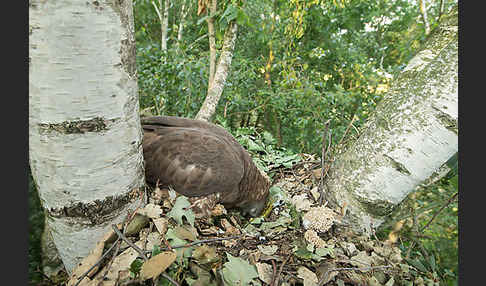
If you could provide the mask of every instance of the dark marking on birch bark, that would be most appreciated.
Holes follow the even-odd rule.
[[[383,156],[388,159],[393,168],[397,170],[399,172],[405,175],[406,175],[410,176],[411,174],[409,170],[401,163],[397,161],[391,157],[385,154]]]
[[[47,134],[52,132],[56,132],[66,134],[83,134],[86,132],[98,132],[109,129],[108,126],[117,120],[108,120],[98,117],[89,120],[67,121],[59,123],[39,123],[39,134]]]
[[[435,117],[441,122],[442,126],[443,126],[450,131],[458,135],[458,124],[457,120],[456,120],[448,114],[444,112],[440,109],[436,107],[432,106],[432,108],[437,111],[436,112]]]
[[[135,201],[139,196],[138,188],[135,188],[126,194],[117,197],[109,196],[102,200],[97,200],[87,203],[78,202],[77,204],[60,208],[52,208],[48,210],[48,214],[52,217],[57,218],[69,217],[74,218],[81,218],[89,221],[88,225],[98,225],[107,221],[107,217],[113,216],[119,213],[115,210],[122,208],[131,202]]]
[[[366,201],[361,198],[358,197],[357,199],[360,203],[362,207],[366,210],[366,212],[370,214],[378,217],[382,217],[388,215],[393,211],[396,206],[396,205],[393,204],[389,202],[380,200],[380,201],[375,200],[371,202],[370,201]]]

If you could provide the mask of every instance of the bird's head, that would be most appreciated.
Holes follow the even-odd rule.
[[[256,217],[260,215],[266,206],[269,194],[270,180],[268,176],[262,171],[258,170],[254,166],[255,170],[254,174],[252,177],[251,184],[248,184],[246,191],[240,189],[240,195],[245,196],[242,197],[239,205],[238,206],[241,211],[242,215],[246,217]]]
[[[240,207],[242,215],[246,217],[256,217],[260,215],[264,209],[267,201],[266,198],[264,200],[254,201],[249,202],[245,204]]]

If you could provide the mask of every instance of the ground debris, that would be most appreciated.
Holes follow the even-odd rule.
[[[143,256],[123,241],[119,251],[108,254],[90,274],[84,277],[79,285],[114,285],[123,281],[140,285],[151,285],[164,279],[163,285],[170,285],[169,278],[180,285],[219,285],[244,282],[248,285],[340,285],[344,283],[365,283],[360,285],[382,285],[388,281],[413,281],[408,268],[403,266],[399,249],[374,239],[336,231],[333,223],[339,219],[338,213],[326,206],[319,206],[318,187],[320,171],[314,156],[303,154],[301,162],[289,168],[281,167],[274,171],[273,184],[270,193],[271,206],[266,216],[248,220],[235,211],[226,209],[217,204],[209,216],[199,217],[193,214],[185,197],[176,195],[171,191],[157,188],[150,193],[148,205],[138,211],[136,218],[142,221],[133,228],[137,231],[127,238],[142,250],[147,259],[159,257],[148,264],[143,260]],[[76,275],[70,278],[69,285],[75,285],[82,271],[75,270]],[[151,264],[164,266],[164,273],[151,268]],[[95,257],[86,260],[93,264],[100,255],[99,250]],[[104,254],[112,244],[104,243]],[[169,261],[163,257],[170,257]]]

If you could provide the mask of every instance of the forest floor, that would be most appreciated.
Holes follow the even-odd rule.
[[[157,189],[150,191],[149,203],[132,216],[124,228],[119,225],[117,231],[111,231],[101,240],[93,251],[72,273],[66,285],[286,285],[425,285],[419,271],[404,261],[398,247],[388,241],[381,241],[376,237],[357,236],[339,226],[340,214],[323,205],[319,205],[319,182],[321,173],[319,160],[310,155],[303,155],[300,162],[289,168],[280,167],[274,174],[268,207],[261,217],[248,220],[235,211],[226,211],[220,204],[213,212],[212,217],[195,218],[191,210],[185,209],[189,203],[185,197],[175,195],[172,191]],[[311,217],[313,213],[326,213],[325,217]],[[68,277],[62,270],[59,276]]]

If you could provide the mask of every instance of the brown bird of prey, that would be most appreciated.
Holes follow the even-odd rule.
[[[209,198],[216,203],[221,203],[227,208],[239,208],[244,216],[258,216],[265,206],[269,191],[270,181],[267,175],[256,167],[249,154],[236,140],[232,135],[223,128],[205,121],[169,116],[155,116],[141,119],[144,134],[142,143],[145,163],[145,169],[146,179],[149,184],[159,184],[165,187],[171,187],[177,192],[188,197]]]

